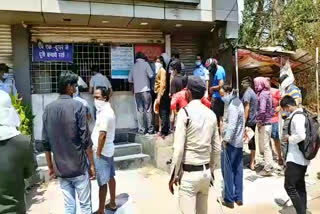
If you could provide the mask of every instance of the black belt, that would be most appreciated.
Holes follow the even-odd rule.
[[[203,170],[203,166],[205,166],[206,169],[209,169],[209,164],[201,165],[200,166],[198,165],[199,166],[191,165],[183,164],[183,170],[188,172],[197,171],[201,171]]]

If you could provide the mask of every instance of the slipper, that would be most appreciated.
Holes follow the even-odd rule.
[[[114,208],[111,207],[109,202],[105,207],[106,209],[114,212],[118,209],[117,206]]]

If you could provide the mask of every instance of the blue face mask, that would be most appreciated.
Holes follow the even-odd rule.
[[[196,66],[200,66],[201,65],[201,61],[199,60],[198,60],[195,62]]]
[[[8,73],[4,73],[3,75],[3,79],[7,79],[9,76],[9,74]]]
[[[230,103],[232,96],[232,94],[227,94],[229,95],[226,95],[222,97],[221,98],[224,103],[228,105]]]

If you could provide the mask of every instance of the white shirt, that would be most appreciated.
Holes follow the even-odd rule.
[[[304,158],[303,154],[299,149],[298,143],[302,141],[306,138],[305,119],[306,119],[304,115],[300,114],[296,114],[292,119],[291,126],[291,134],[289,138],[288,152],[286,161],[295,163],[299,165],[307,166],[310,162],[310,161]],[[303,110],[302,108],[298,108],[298,109],[291,113],[290,118],[295,113],[300,111],[301,113]]]
[[[94,88],[94,89],[99,86],[106,87],[107,89],[112,88],[112,86],[110,82],[107,77],[101,74],[102,73],[98,73],[93,76],[92,77],[90,81],[90,87]]]
[[[97,117],[96,121],[91,137],[93,144],[93,151],[97,151],[98,146],[99,142],[99,135],[101,131],[106,132],[106,138],[104,146],[101,153],[104,156],[108,157],[112,157],[114,154],[114,143],[113,143],[115,136],[115,131],[116,121],[114,112],[109,102],[106,102],[101,111],[97,112]]]
[[[14,83],[14,80],[6,79],[4,81],[0,80],[0,90],[2,90],[8,93],[9,94],[11,94],[15,96],[17,95],[17,90]]]

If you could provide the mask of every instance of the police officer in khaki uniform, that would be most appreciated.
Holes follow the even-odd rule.
[[[180,110],[177,117],[176,130],[174,136],[174,150],[172,163],[171,178],[169,184],[169,188],[172,194],[174,194],[173,186],[179,184],[179,199],[180,209],[183,214],[207,214],[207,207],[208,195],[210,184],[213,178],[213,172],[221,150],[221,146],[218,129],[216,116],[213,112],[201,103],[201,98],[204,96],[206,89],[204,82],[199,77],[191,76],[188,78],[187,93],[189,103],[186,107]]]

